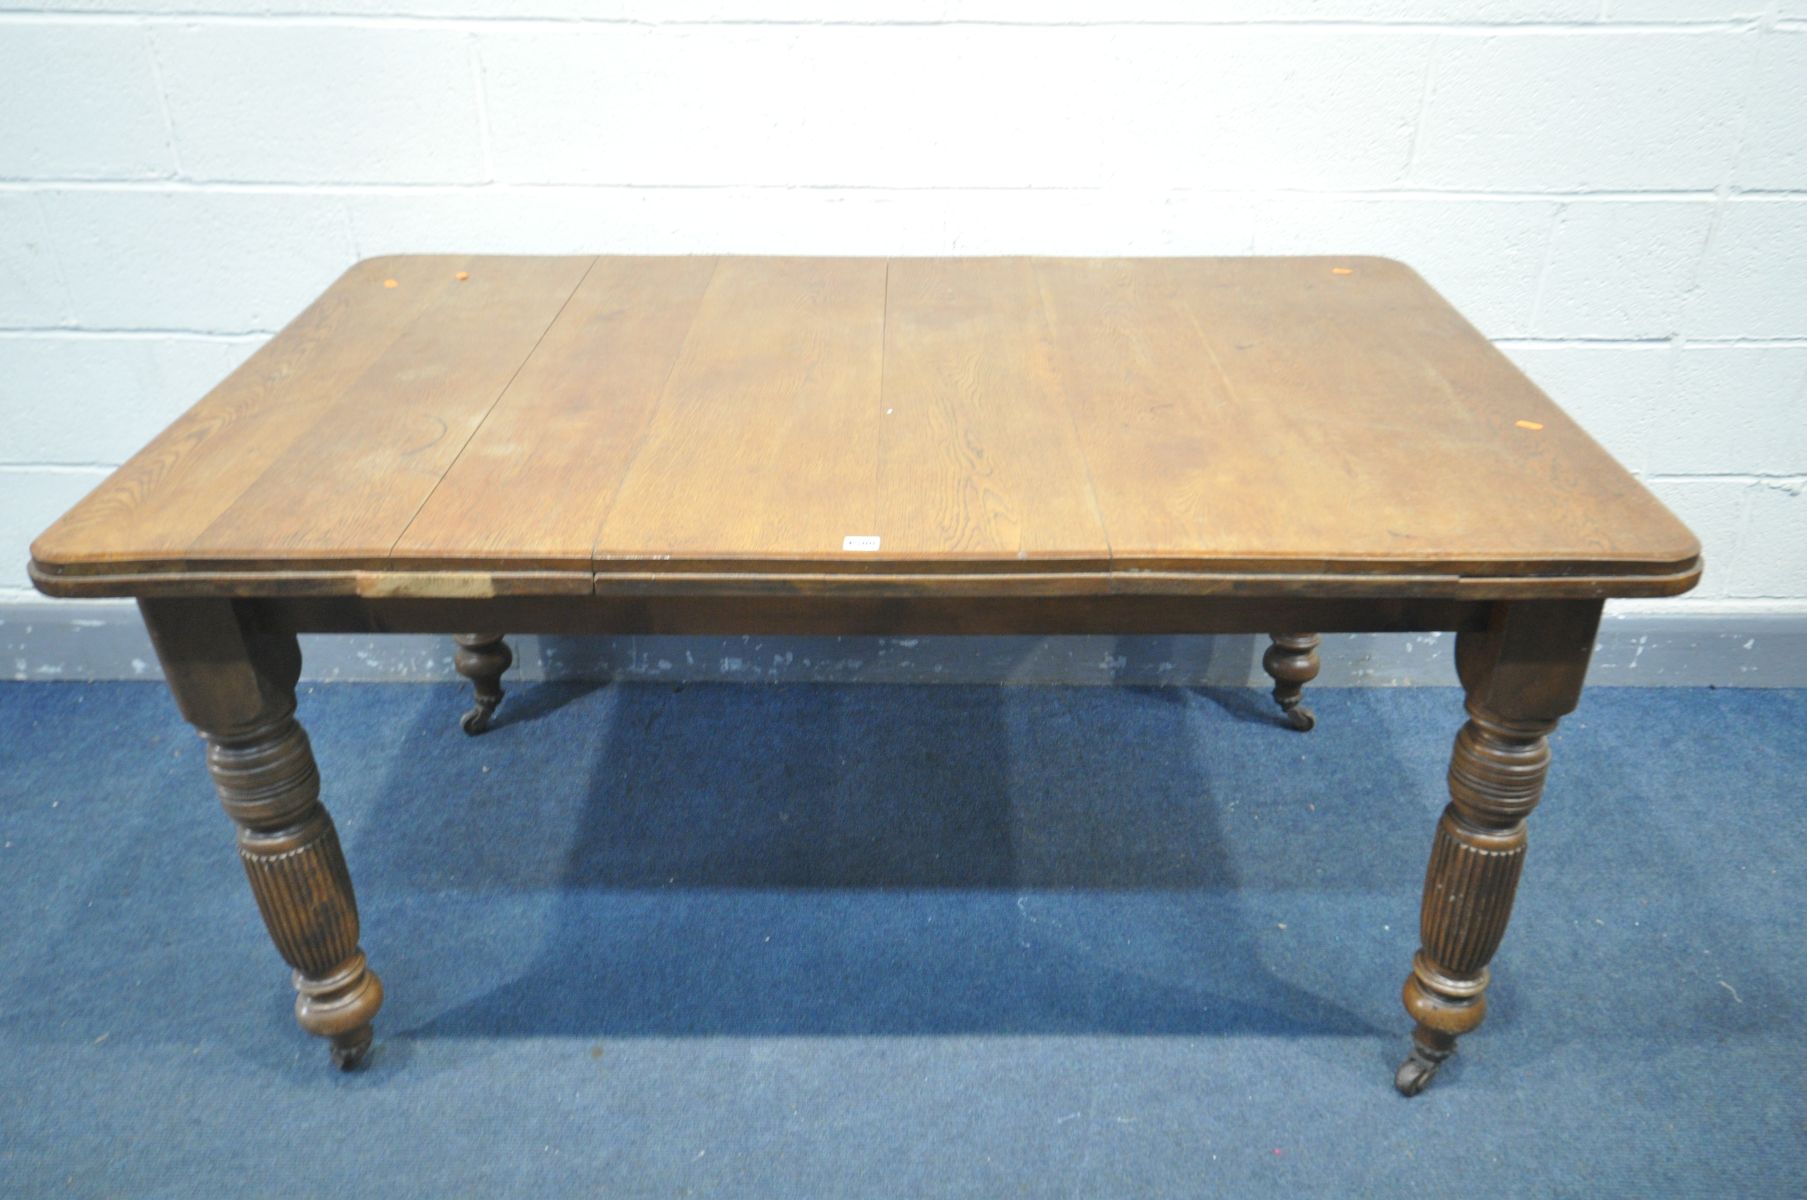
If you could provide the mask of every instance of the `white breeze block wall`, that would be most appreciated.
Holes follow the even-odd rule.
[[[1702,587],[1675,610],[1807,610],[1807,0],[1113,0],[766,0],[253,0],[0,0],[0,603],[30,600],[24,569],[29,539],[362,256],[406,251],[1168,254],[1380,253],[1412,262],[1703,536],[1710,564]]]

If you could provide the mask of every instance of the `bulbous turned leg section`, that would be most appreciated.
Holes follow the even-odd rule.
[[[495,711],[505,695],[500,683],[502,676],[513,663],[513,654],[500,634],[464,634],[453,637],[458,647],[454,660],[457,671],[472,682],[474,705],[461,719],[461,726],[468,735],[476,736],[488,729]]]
[[[1458,1037],[1477,1028],[1484,1018],[1486,1009],[1484,990],[1489,979],[1484,967],[1475,978],[1461,979],[1443,975],[1419,953],[1414,959],[1413,973],[1407,977],[1402,999],[1407,1010],[1415,1019],[1411,1051],[1396,1073],[1395,1086],[1404,1096],[1415,1096],[1426,1088],[1445,1061],[1454,1054]],[[1435,985],[1425,984],[1426,977],[1438,979]]]
[[[1303,686],[1319,675],[1320,665],[1317,651],[1321,640],[1314,634],[1271,634],[1272,643],[1263,656],[1263,668],[1275,681],[1273,695],[1285,719],[1296,729],[1309,732],[1315,725],[1315,717],[1311,710],[1301,704]]]
[[[310,1033],[330,1039],[330,1052],[333,1063],[342,1070],[351,1070],[360,1065],[372,1045],[373,1032],[371,1018],[380,1007],[383,997],[380,980],[368,968],[361,951],[340,970],[325,979],[311,978],[297,971],[293,979],[297,990],[296,1012],[298,1023]]]
[[[1408,1097],[1422,1091],[1456,1047],[1457,1038],[1476,1029],[1485,1017],[1488,968],[1507,927],[1527,847],[1525,818],[1540,798],[1550,756],[1546,738],[1556,721],[1509,721],[1469,701],[1470,719],[1457,737],[1449,773],[1450,802],[1439,821],[1427,870],[1421,913],[1421,945],[1404,986],[1403,1003],[1415,1022],[1412,1051],[1395,1078],[1396,1087]]]

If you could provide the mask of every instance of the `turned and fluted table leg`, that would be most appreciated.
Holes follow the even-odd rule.
[[[1320,664],[1317,652],[1320,640],[1317,634],[1290,634],[1276,633],[1270,635],[1272,643],[1263,656],[1263,668],[1275,682],[1273,695],[1285,718],[1293,727],[1301,731],[1310,731],[1315,725],[1315,717],[1311,710],[1301,704],[1303,686],[1319,674]]]
[[[1396,1087],[1408,1097],[1422,1091],[1456,1047],[1457,1038],[1476,1029],[1485,1018],[1489,965],[1505,933],[1527,849],[1526,818],[1540,800],[1550,759],[1547,736],[1578,701],[1599,618],[1600,603],[1540,601],[1500,605],[1487,631],[1460,634],[1457,643],[1458,670],[1467,694],[1468,720],[1456,737],[1448,774],[1450,801],[1437,824],[1423,892],[1420,947],[1402,991],[1405,1007],[1416,1023],[1412,1051],[1396,1074]]]
[[[224,809],[236,825],[239,855],[270,936],[293,972],[297,1020],[305,1031],[330,1040],[332,1060],[344,1070],[358,1065],[372,1044],[372,1020],[384,999],[381,984],[359,947],[359,921],[353,890],[333,822],[319,800],[319,776],[308,740],[293,713],[301,657],[295,636],[259,631],[246,608],[227,600],[142,600],[140,606],[177,705],[205,738],[208,765]]]
[[[503,639],[503,634],[454,634],[457,647],[454,662],[458,673],[472,682],[474,706],[461,718],[461,726],[466,733],[475,736],[489,728],[493,714],[505,695],[500,682],[502,676],[513,663],[513,653]]]

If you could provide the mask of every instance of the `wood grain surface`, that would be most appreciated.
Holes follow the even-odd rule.
[[[1699,575],[1699,546],[1688,530],[1409,268],[1384,258],[1098,259],[529,258],[410,256],[362,261],[244,365],[34,543],[32,577],[51,594],[342,594],[457,597],[709,588],[931,594],[941,588],[1060,593],[1540,596],[1654,595],[1686,590]]]

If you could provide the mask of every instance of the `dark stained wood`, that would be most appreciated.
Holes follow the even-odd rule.
[[[227,601],[146,600],[140,606],[171,691],[185,717],[199,729],[207,745],[207,762],[223,807],[238,829],[238,852],[271,939],[294,973],[296,1021],[309,1033],[329,1039],[333,1061],[344,1070],[358,1065],[372,1044],[372,1021],[383,1001],[382,986],[359,945],[359,921],[352,885],[332,820],[319,800],[320,780],[308,739],[294,716],[300,653],[295,635],[259,629],[248,610]]]
[[[378,599],[297,595],[251,601],[263,626],[292,632],[460,634],[485,622],[523,634],[916,636],[920,635],[1261,634],[1276,620],[1326,631],[1424,632],[1485,628],[1496,606],[1492,603],[1440,600],[1222,598],[1204,602],[1173,596],[874,597],[802,596],[516,597],[464,599],[394,597]]]
[[[465,713],[460,722],[465,733],[473,736],[488,730],[494,713],[506,694],[500,685],[502,676],[513,663],[513,653],[500,634],[458,634],[454,638],[457,648],[454,658],[454,665],[459,674],[471,681],[473,689],[473,707]]]
[[[1271,646],[1264,652],[1262,663],[1264,670],[1275,682],[1272,695],[1289,724],[1305,733],[1316,727],[1313,711],[1301,704],[1303,687],[1319,674],[1320,664],[1317,651],[1321,640],[1316,634],[1271,634]]]

